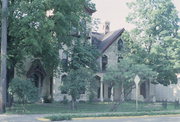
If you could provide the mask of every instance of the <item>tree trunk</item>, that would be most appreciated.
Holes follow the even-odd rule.
[[[73,96],[72,99],[72,103],[71,107],[73,111],[76,109],[77,109],[76,102],[76,100]]]
[[[14,66],[16,65],[11,66],[11,67],[7,69],[7,87],[6,96],[7,94],[6,105],[7,107],[11,107],[12,106],[12,102],[13,98],[12,97],[8,92],[8,90],[9,84],[14,77]]]
[[[6,73],[7,75],[6,66],[7,50],[7,19],[8,11],[7,13],[8,9],[7,11],[8,5],[8,1],[6,0],[2,0],[2,24],[1,39],[1,70],[0,89],[1,90],[0,93],[0,113],[4,113],[5,112],[6,96]]]

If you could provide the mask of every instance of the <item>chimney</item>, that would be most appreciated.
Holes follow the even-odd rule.
[[[105,31],[105,35],[106,34],[110,32],[110,23],[111,22],[107,21],[105,23],[105,29],[104,27]]]

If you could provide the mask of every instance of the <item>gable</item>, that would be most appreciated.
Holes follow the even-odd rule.
[[[92,42],[94,43],[95,47],[97,47],[100,52],[100,53],[104,53],[109,47],[110,46],[119,38],[124,31],[124,27],[123,29],[121,29],[108,33],[104,35],[99,33],[93,33],[92,38]]]

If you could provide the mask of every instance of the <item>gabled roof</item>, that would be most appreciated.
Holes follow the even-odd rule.
[[[96,13],[96,10],[89,7],[90,6],[85,5],[84,7],[86,12],[90,14],[91,16],[95,11]]]
[[[101,53],[104,53],[108,47],[112,44],[114,44],[112,43],[118,39],[118,36],[119,38],[124,31],[124,27],[123,29],[115,30],[117,31],[110,32],[106,34],[103,34],[95,32],[92,33],[92,41],[94,42],[96,43],[94,43],[97,48],[98,48]]]

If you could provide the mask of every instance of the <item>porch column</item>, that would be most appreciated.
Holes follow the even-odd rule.
[[[103,81],[101,79],[100,84],[100,101],[103,102]]]
[[[124,101],[124,86],[122,81],[121,92],[121,100]]]
[[[111,100],[113,103],[114,99],[114,87],[112,87],[111,90]]]

